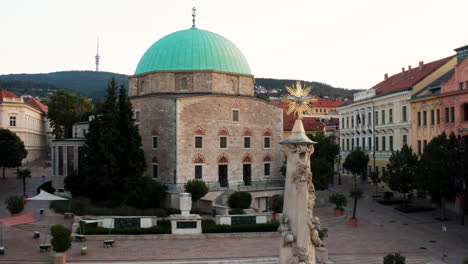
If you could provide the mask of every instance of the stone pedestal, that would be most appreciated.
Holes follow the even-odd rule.
[[[179,209],[181,210],[181,214],[171,215],[171,228],[172,234],[202,234],[201,223],[201,219],[200,215],[194,214],[190,214],[191,207],[192,203],[191,198],[191,193],[180,193],[179,202]]]
[[[287,155],[287,171],[284,198],[283,214],[280,218],[280,226],[279,231],[281,234],[282,244],[280,248],[280,253],[279,264],[316,264],[315,248],[322,244],[318,235],[319,225],[318,219],[313,217],[313,211],[315,200],[315,190],[312,181],[312,175],[310,165],[310,157],[314,150],[314,146],[315,142],[311,141],[305,134],[301,120],[296,120],[292,133],[287,139],[280,142]]]

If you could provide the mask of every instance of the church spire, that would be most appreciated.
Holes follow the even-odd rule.
[[[195,21],[196,13],[196,9],[194,6],[192,9],[192,14],[193,20],[192,18],[193,25],[192,23],[192,28],[196,28]]]

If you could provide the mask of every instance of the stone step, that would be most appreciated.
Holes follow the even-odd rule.
[[[352,256],[348,255],[340,256],[333,256],[333,255],[328,258],[335,264],[382,264],[383,262],[383,257],[367,256],[369,257],[361,256]],[[408,258],[407,256],[405,263],[408,264],[426,264],[432,261],[434,259],[430,258],[427,258],[423,257],[419,258],[415,257],[416,258]]]
[[[135,261],[123,262],[119,261],[118,264],[278,264],[278,257],[263,257],[261,258],[252,258],[230,259],[220,259],[198,260],[175,260],[153,261]],[[66,262],[69,264],[96,264],[100,263],[104,264],[111,263],[113,262],[96,261],[96,262],[91,261],[87,262],[87,261],[83,262]]]

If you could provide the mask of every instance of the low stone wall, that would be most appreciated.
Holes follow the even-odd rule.
[[[99,220],[99,222],[97,222],[98,226],[108,228],[115,228],[115,222],[114,224],[115,219],[128,219],[139,218],[140,220],[140,227],[142,228],[146,228],[154,226],[157,226],[157,217],[155,216],[86,216],[86,219],[83,219],[83,217],[77,216],[74,217],[74,222],[72,226],[72,231],[73,233],[77,233],[79,225],[80,220]]]
[[[86,237],[88,241],[95,241],[112,239],[117,241],[120,240],[188,240],[195,239],[193,240],[208,239],[231,238],[242,238],[265,237],[280,237],[280,234],[277,232],[254,232],[250,233],[224,233],[202,234],[192,234],[178,235],[168,234],[146,235],[87,235]]]
[[[238,218],[236,219],[243,218],[248,218],[255,217],[255,223],[252,224],[257,224],[266,223],[271,220],[271,215],[269,214],[253,214],[251,215],[217,215],[216,218],[216,224],[232,225],[232,218]]]

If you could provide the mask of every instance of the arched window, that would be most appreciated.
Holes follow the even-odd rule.
[[[139,82],[138,89],[138,93],[140,94],[144,92],[145,90],[145,82],[146,81],[142,80]]]
[[[182,82],[181,89],[183,90],[187,90],[188,88],[188,78],[182,78],[181,84]]]

